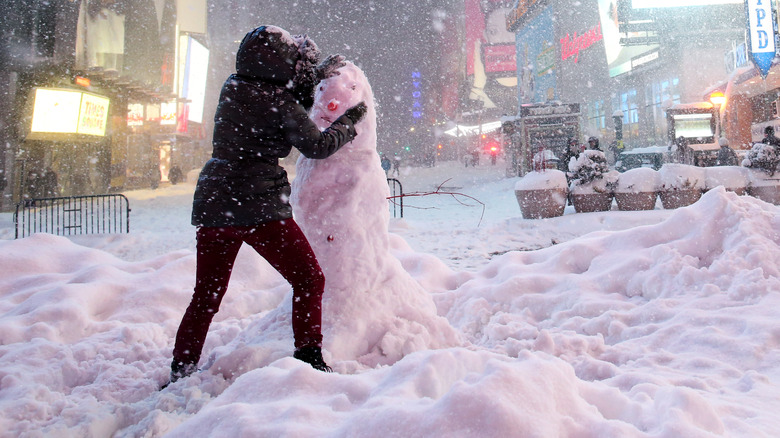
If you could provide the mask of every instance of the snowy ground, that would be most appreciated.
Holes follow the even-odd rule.
[[[576,214],[568,206],[564,217],[541,220],[523,220],[512,190],[517,178],[505,178],[502,165],[465,168],[457,163],[441,163],[433,168],[401,168],[405,193],[422,194],[436,191],[462,194],[413,196],[405,199],[405,218],[391,220],[393,254],[435,300],[438,310],[463,337],[463,346],[412,353],[392,365],[368,368],[355,361],[333,362],[334,374],[321,373],[291,358],[292,342],[257,346],[248,341],[284,303],[290,288],[260,257],[243,248],[225,300],[208,336],[202,364],[209,368],[160,392],[157,387],[166,380],[173,338],[194,284],[194,228],[189,225],[192,184],[128,192],[132,209],[130,235],[59,237],[44,234],[14,241],[11,214],[0,214],[0,436],[115,437],[355,436],[672,437],[773,437],[780,428],[780,327],[780,212],[777,206],[715,188],[692,206],[677,210]],[[247,370],[245,354],[263,354],[263,362]],[[344,314],[344,318],[365,318],[370,325],[371,315]]]

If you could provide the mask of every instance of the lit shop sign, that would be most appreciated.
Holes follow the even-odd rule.
[[[585,50],[597,42],[603,40],[603,36],[601,30],[601,24],[597,24],[597,25],[580,36],[575,32],[573,36],[567,33],[566,37],[560,39],[561,48],[561,59],[565,60],[574,55],[574,62],[578,63],[578,56],[581,50]]]
[[[653,61],[659,59],[659,51],[655,51],[650,53],[631,59],[631,68],[633,69],[639,66]]]
[[[175,125],[177,122],[177,102],[174,100],[167,102],[162,102],[160,106],[160,125]]]
[[[137,104],[128,104],[127,126],[142,126],[144,123],[144,105],[135,103]]]
[[[109,99],[98,95],[71,90],[36,88],[35,93],[31,130],[32,137],[36,133],[48,133],[81,134],[96,136],[104,136],[108,117]]]
[[[412,116],[415,120],[422,117],[422,106],[421,77],[421,73],[418,71],[413,71],[412,74]]]

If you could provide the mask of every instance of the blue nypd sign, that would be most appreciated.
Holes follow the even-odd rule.
[[[776,53],[776,49],[774,29],[774,17],[772,9],[773,0],[746,0],[746,10],[747,16],[750,54],[750,58],[759,70],[763,78],[766,78]]]

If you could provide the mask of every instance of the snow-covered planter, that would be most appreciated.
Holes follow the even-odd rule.
[[[518,181],[515,186],[515,194],[523,216],[526,219],[549,218],[563,215],[568,193],[565,173],[556,169],[545,169],[547,170],[529,172]]]
[[[772,175],[764,171],[752,169],[748,169],[748,182],[747,193],[752,196],[772,204],[780,205],[780,173],[776,173]]]
[[[603,152],[595,150],[584,150],[575,161],[570,162],[568,175],[570,179],[570,195],[573,206],[577,212],[585,212],[606,211],[611,209],[614,183],[617,179],[617,172],[609,170],[606,158]]]
[[[631,169],[619,175],[614,192],[615,199],[620,211],[628,211],[653,210],[657,202],[658,172],[651,168],[647,167],[640,167]]]
[[[748,169],[740,166],[717,166],[705,168],[705,192],[719,186],[723,186],[728,191],[732,191],[739,195],[744,195],[747,193],[748,179]]]
[[[767,173],[770,177],[773,176],[777,169],[778,163],[780,163],[780,158],[775,150],[773,145],[762,143],[755,143],[747,154],[742,163],[744,167],[760,170]]]
[[[668,163],[663,165],[659,171],[659,185],[658,192],[664,209],[673,209],[686,206],[694,203],[700,199],[705,185],[705,181],[704,168],[689,165],[674,163]]]

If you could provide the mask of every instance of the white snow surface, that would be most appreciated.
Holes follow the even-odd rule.
[[[389,251],[406,272],[375,270],[413,278],[463,342],[455,346],[395,351],[395,362],[370,365],[326,351],[333,343],[359,343],[387,332],[382,322],[399,307],[378,300],[375,308],[326,305],[326,321],[361,326],[353,333],[326,328],[325,355],[335,373],[322,373],[291,357],[290,287],[263,259],[246,247],[239,254],[230,287],[207,338],[200,372],[158,391],[168,375],[174,336],[195,282],[194,228],[188,224],[193,188],[191,183],[127,192],[132,210],[129,234],[59,237],[42,233],[14,241],[11,213],[0,214],[0,437],[441,437],[775,437],[780,429],[780,207],[715,187],[693,205],[675,210],[575,213],[570,205],[561,218],[523,220],[513,192],[519,178],[506,178],[502,161],[497,164],[465,168],[457,162],[442,162],[431,168],[401,167],[405,193],[404,217],[365,225],[364,234],[342,236],[358,246],[386,238]],[[387,293],[379,280],[375,294]],[[335,250],[333,258],[348,256]]]

